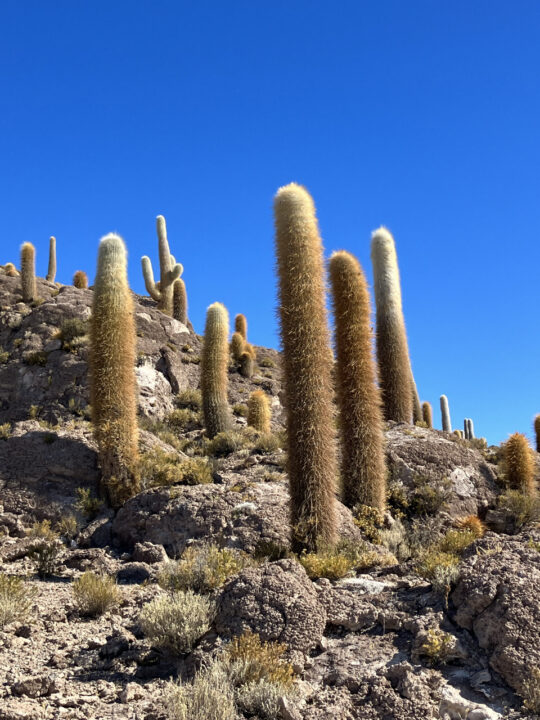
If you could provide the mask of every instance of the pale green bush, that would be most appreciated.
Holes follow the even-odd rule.
[[[189,590],[185,592],[178,591],[171,595],[164,595],[156,598],[144,606],[139,617],[139,622],[144,634],[149,638],[154,645],[178,654],[189,652],[200,637],[210,629],[213,607],[211,601],[207,598]]]
[[[235,720],[238,716],[235,703],[233,686],[229,681],[224,667],[220,661],[214,661],[210,666],[200,671],[195,677],[192,683],[184,684],[177,682],[169,682],[166,688],[164,700],[165,711],[169,720]]]

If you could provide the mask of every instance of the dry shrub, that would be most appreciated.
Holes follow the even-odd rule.
[[[4,628],[8,624],[15,621],[23,621],[28,615],[34,594],[33,590],[29,588],[22,578],[11,576],[0,572],[0,628]]]
[[[213,607],[210,600],[189,590],[185,592],[178,591],[171,595],[164,595],[156,598],[144,606],[139,617],[139,622],[144,634],[148,637],[155,646],[170,651],[175,654],[189,653],[195,644],[210,628]]]
[[[253,562],[247,554],[236,549],[220,548],[215,545],[189,546],[178,561],[167,563],[158,578],[159,584],[166,589],[177,590],[192,590],[203,593],[207,593],[223,585],[229,577],[238,573]]]
[[[120,603],[121,595],[113,577],[106,575],[99,575],[93,572],[89,571],[84,573],[81,577],[74,581],[72,587],[74,598],[80,613],[89,616],[97,616],[102,614],[110,608]]]

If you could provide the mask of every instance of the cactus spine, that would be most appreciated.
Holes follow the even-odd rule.
[[[158,239],[160,270],[160,277],[159,286],[155,283],[151,261],[147,256],[143,256],[141,260],[144,280],[147,291],[152,298],[158,303],[158,309],[169,315],[173,315],[173,284],[175,280],[181,276],[183,269],[182,265],[175,262],[174,257],[171,256],[167,237],[165,218],[159,214],[156,219],[156,224]]]
[[[385,419],[410,423],[413,412],[413,398],[412,375],[407,339],[403,314],[399,271],[394,239],[390,232],[382,226],[372,234],[371,252],[374,274],[374,285],[376,304],[376,328],[377,356]]]
[[[235,318],[235,332],[240,333],[244,341],[247,342],[247,320],[244,314],[237,314]]]
[[[433,423],[432,408],[430,402],[424,402],[422,405],[422,417],[428,428],[433,428]]]
[[[238,332],[234,332],[231,339],[231,343],[230,347],[232,356],[235,361],[240,361],[241,356],[245,349],[245,342],[243,336]]]
[[[73,279],[73,284],[75,288],[82,289],[88,289],[88,277],[84,271],[79,270],[74,273]]]
[[[227,393],[228,385],[228,374],[229,352],[228,342],[229,322],[228,312],[222,304],[217,302],[208,306],[201,362],[201,389],[204,421],[208,437],[212,438],[220,432],[227,431],[230,425],[230,416]]]
[[[534,423],[534,427],[536,439],[536,450],[539,454],[540,452],[540,414],[535,416]]]
[[[137,468],[138,452],[137,389],[135,374],[136,348],[136,337],[133,302],[127,279],[126,252],[123,241],[118,235],[110,234],[100,240],[94,292],[90,334],[91,342],[91,395],[92,417],[102,473],[103,488],[113,507],[117,507],[139,490],[139,481]]]
[[[337,392],[340,415],[340,427],[342,451],[341,468],[343,502],[350,507],[359,504],[371,506],[380,510],[384,509],[386,492],[383,424],[381,399],[372,352],[371,311],[368,287],[362,268],[355,257],[344,251],[338,251],[331,256],[329,268],[332,291],[335,322],[335,344],[337,360]]]
[[[31,243],[27,242],[21,246],[21,278],[22,296],[24,302],[31,302],[36,299],[37,295],[35,271],[35,248]]]
[[[535,465],[532,450],[524,434],[518,433],[514,433],[509,437],[504,446],[504,457],[506,473],[506,480],[509,486],[522,492],[531,495],[535,493]]]
[[[240,367],[240,373],[243,377],[247,378],[251,378],[254,372],[254,359],[252,354],[246,350],[242,352],[239,359]]]
[[[54,283],[57,268],[56,263],[56,240],[54,236],[51,236],[49,243],[49,250],[48,271],[46,276],[46,280],[52,283]]]
[[[269,398],[263,390],[257,390],[250,394],[248,402],[248,408],[247,421],[248,425],[260,432],[265,434],[270,432],[271,409],[270,408]]]
[[[313,200],[305,188],[293,183],[278,190],[274,202],[277,262],[279,277],[279,309],[288,433],[288,465],[293,549],[312,551],[336,541],[336,518],[335,495],[336,461],[332,396],[332,358],[330,350],[325,301],[325,288],[322,243],[320,239]]]
[[[187,322],[187,295],[184,281],[180,277],[173,282],[173,318],[185,325]]]
[[[442,420],[442,427],[443,431],[451,433],[452,429],[448,400],[445,395],[440,395],[440,404]]]

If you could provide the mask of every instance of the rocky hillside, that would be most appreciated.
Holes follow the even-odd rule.
[[[283,644],[279,672],[291,676],[280,684],[271,673],[257,675],[257,683],[237,683],[230,717],[274,720],[470,718],[526,717],[530,708],[540,708],[540,610],[537,593],[540,577],[540,532],[534,524],[536,509],[500,501],[506,490],[497,451],[436,430],[393,423],[386,430],[389,483],[388,513],[383,517],[339,505],[341,547],[325,556],[296,558],[290,551],[279,353],[257,346],[257,372],[246,380],[230,362],[229,395],[237,430],[220,443],[206,441],[200,422],[198,388],[201,339],[188,327],[159,312],[148,298],[136,297],[139,401],[143,489],[115,514],[101,503],[97,493],[100,476],[89,417],[86,332],[93,292],[38,280],[39,302],[22,303],[18,278],[7,277],[0,268],[0,563],[4,585],[0,585],[0,720],[74,718],[162,720],[185,717],[171,706],[171,678],[189,684],[232,647],[231,639],[252,631],[264,642]],[[145,607],[161,598],[172,599],[174,583],[209,600],[208,621],[188,648],[165,643],[144,622]],[[116,597],[102,613],[87,612],[73,588],[88,571],[116,579]],[[262,389],[271,397],[273,435],[262,438],[246,429],[245,403],[254,389]],[[15,592],[7,579],[19,577],[17,611],[10,616],[6,609]]]

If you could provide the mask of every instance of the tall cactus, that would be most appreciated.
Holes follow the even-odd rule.
[[[187,296],[185,284],[182,278],[177,278],[173,284],[173,318],[185,325],[187,322]]]
[[[56,261],[56,240],[54,236],[51,236],[49,243],[49,250],[48,271],[46,276],[46,280],[52,283],[54,283],[57,268]]]
[[[234,332],[232,336],[230,345],[231,353],[233,358],[236,362],[240,361],[241,356],[245,349],[245,342],[240,332]]]
[[[385,505],[386,479],[382,409],[380,391],[377,384],[377,374],[372,355],[372,336],[370,318],[371,311],[368,287],[362,268],[356,258],[347,252],[339,251],[332,254],[329,265],[335,323],[335,344],[337,360],[337,391],[340,416],[340,427],[342,451],[341,464],[343,502],[350,507],[360,504],[383,510]]]
[[[268,395],[262,390],[257,390],[252,392],[248,400],[248,406],[247,421],[248,425],[262,433],[270,433],[271,410]]]
[[[428,428],[433,428],[433,421],[432,408],[430,403],[426,401],[422,405],[422,417]]]
[[[35,271],[35,248],[31,243],[27,242],[21,246],[21,269],[20,273],[21,277],[22,296],[24,302],[31,302],[37,298],[37,293]]]
[[[136,354],[136,336],[133,301],[127,278],[126,250],[122,239],[117,234],[109,234],[100,240],[93,299],[90,336],[90,365],[92,418],[102,473],[103,489],[113,507],[118,507],[139,490],[138,461],[137,387],[135,374]]]
[[[313,200],[305,188],[293,183],[278,190],[274,202],[277,262],[279,277],[279,309],[288,433],[288,465],[293,549],[313,550],[335,542],[337,522],[335,500],[336,452],[334,437],[332,366],[325,302],[325,287],[322,243],[320,239]]]
[[[506,481],[510,488],[516,489],[524,493],[531,495],[535,494],[536,490],[535,485],[535,463],[531,448],[525,435],[520,433],[514,433],[508,439],[503,447],[503,456],[504,460]]]
[[[447,397],[444,395],[440,395],[440,405],[442,420],[442,427],[443,431],[451,433],[452,429],[449,406]]]
[[[156,224],[158,239],[160,270],[160,277],[159,286],[155,283],[151,261],[147,256],[143,256],[141,260],[144,280],[147,291],[152,298],[158,303],[158,309],[169,315],[173,315],[173,284],[175,280],[181,276],[183,269],[182,265],[175,262],[174,257],[171,256],[167,237],[165,218],[160,214],[156,219]]]
[[[237,314],[235,317],[235,332],[240,333],[244,341],[247,342],[247,320],[244,314]]]
[[[413,410],[413,424],[423,421],[423,416],[422,409],[416,384],[411,367],[411,384],[412,388]]]
[[[466,417],[464,420],[464,428],[463,432],[464,436],[464,439],[470,439],[469,436],[468,420]]]
[[[540,414],[537,414],[534,420],[534,427],[536,439],[536,450],[539,454],[540,452]]]
[[[473,420],[470,418],[468,418],[467,421],[468,435],[468,439],[471,440],[475,438]]]
[[[74,273],[73,279],[73,284],[75,288],[82,289],[88,289],[88,279],[87,274],[83,271],[79,270]]]
[[[208,437],[212,438],[220,432],[227,431],[230,426],[230,413],[227,394],[228,386],[228,376],[229,348],[228,343],[229,321],[227,309],[219,302],[208,306],[201,361],[201,387],[204,422]]]
[[[374,275],[374,285],[376,304],[376,326],[377,356],[385,419],[410,423],[413,413],[413,398],[412,373],[403,313],[399,271],[394,239],[386,228],[382,227],[372,233],[371,253]]]

